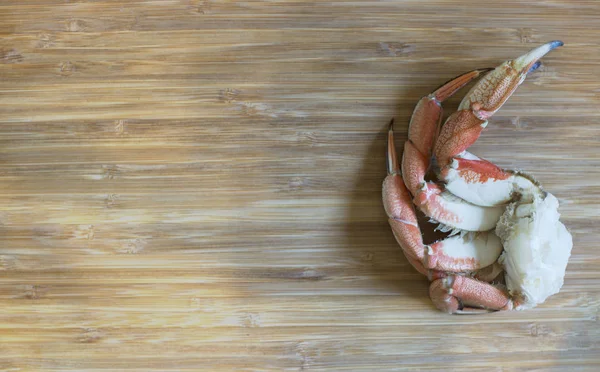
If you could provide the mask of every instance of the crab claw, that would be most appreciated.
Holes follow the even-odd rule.
[[[528,73],[539,66],[538,62],[540,58],[563,43],[559,41],[551,41],[513,60],[504,62],[477,82],[461,102],[457,111],[448,118],[442,128],[435,146],[434,150],[439,166],[443,167],[449,164],[454,157],[462,153],[477,140],[481,132],[487,125],[487,119],[497,112],[523,81]]]
[[[473,204],[484,206],[506,205],[517,194],[525,197],[530,200],[539,193],[539,187],[529,176],[513,172],[506,172],[488,161],[476,157],[466,151],[479,137],[482,131],[487,125],[487,119],[497,112],[524,80],[528,73],[540,67],[539,59],[555,48],[563,45],[562,41],[552,41],[540,46],[517,58],[503,63],[485,76],[472,88],[459,105],[459,110],[448,118],[441,130],[434,148],[434,152],[440,169],[438,175],[440,179],[446,183],[446,188],[456,195]]]
[[[523,81],[528,73],[533,71],[540,66],[539,59],[554,49],[563,45],[563,41],[551,41],[534,49],[527,53],[513,60],[505,62],[482,78],[471,90],[465,97],[459,106],[458,110],[472,110],[477,119],[486,120],[494,114],[509,98]]]

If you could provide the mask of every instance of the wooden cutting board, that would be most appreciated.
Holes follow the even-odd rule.
[[[600,186],[600,44],[600,3],[593,1],[271,1],[127,1],[26,0],[0,2],[0,371],[351,370],[599,371],[600,367],[600,258],[598,225]],[[474,316],[449,316],[436,311],[428,298],[427,281],[408,265],[391,233],[380,201],[387,122],[396,117],[398,146],[405,140],[408,119],[416,101],[455,75],[475,68],[492,67],[555,38],[566,45],[552,52],[492,120],[472,151],[507,168],[519,168],[534,174],[561,202],[562,219],[573,235],[575,245],[562,292],[534,310]],[[459,96],[447,103],[448,112],[456,108]]]

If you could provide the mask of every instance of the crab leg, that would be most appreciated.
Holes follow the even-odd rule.
[[[503,170],[491,163],[464,151],[473,144],[487,125],[487,121],[508,99],[524,80],[527,74],[540,66],[539,59],[552,50],[564,44],[559,41],[552,41],[536,48],[514,60],[506,61],[481,79],[470,91],[462,101],[457,112],[451,115],[442,127],[434,148],[434,152],[440,169],[439,176],[446,184],[446,189],[461,198],[477,205],[490,206],[507,204],[516,193],[526,200],[532,200],[535,194],[541,192],[539,186],[528,176],[521,173]]]
[[[453,236],[437,242],[431,245],[424,245],[415,210],[409,193],[401,177],[394,142],[392,122],[388,134],[388,174],[383,184],[383,202],[394,236],[410,262],[417,270],[430,278],[441,277],[438,271],[453,272],[475,271],[493,264],[498,258],[502,251],[502,246],[498,237],[492,232],[481,233],[476,236]]]
[[[450,313],[468,314],[502,310],[511,310],[514,306],[513,302],[508,294],[502,290],[490,284],[466,277],[451,275],[451,276],[433,281],[430,286],[430,296],[435,305],[439,310]],[[468,305],[476,307],[472,308]]]
[[[443,85],[431,94],[421,99],[414,110],[409,127],[408,139],[405,143],[402,161],[402,174],[407,187],[414,197],[414,202],[421,211],[427,216],[451,229],[457,229],[469,231],[486,231],[494,228],[503,211],[502,208],[486,208],[474,205],[452,195],[433,182],[425,182],[425,176],[430,165],[432,147],[435,141],[442,114],[441,102],[449,97],[462,87],[490,69],[482,69],[469,72],[459,76]]]

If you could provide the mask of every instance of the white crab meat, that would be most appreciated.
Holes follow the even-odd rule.
[[[468,231],[486,231],[494,229],[504,210],[502,207],[482,207],[468,202],[445,190],[440,196],[439,201],[439,207],[442,212],[435,215],[435,220],[447,226],[441,230],[446,231],[453,229],[458,229]],[[449,216],[446,220],[445,216]]]
[[[427,255],[427,261],[428,267],[433,269],[453,272],[474,271],[491,265],[496,262],[502,252],[502,245],[500,239],[491,231],[487,232],[474,233],[452,236],[428,246]]]
[[[456,169],[449,168],[445,179],[446,183],[446,189],[455,195],[473,204],[483,206],[493,206],[507,204],[510,200],[513,193],[513,177],[503,180],[490,179],[482,183],[474,183],[468,182],[461,177]]]
[[[533,200],[534,194],[539,195],[540,189],[534,182],[530,180],[531,177],[518,172],[507,171],[503,174],[510,174],[510,177],[503,179],[499,179],[491,177],[465,177],[458,168],[458,161],[454,160],[447,169],[444,178],[446,185],[446,189],[455,195],[473,204],[481,206],[496,206],[508,204],[515,195],[518,195],[520,200],[529,202]],[[470,160],[486,161],[466,151],[459,157]],[[481,183],[480,178],[486,179]]]
[[[505,250],[498,261],[505,267],[507,287],[511,294],[523,300],[518,309],[528,309],[542,303],[550,296],[559,292],[563,284],[566,269],[572,247],[572,237],[563,224],[559,221],[558,202],[553,195],[546,193],[545,197],[536,196],[531,203],[523,204],[512,203],[507,208],[496,228],[496,233],[502,241]]]

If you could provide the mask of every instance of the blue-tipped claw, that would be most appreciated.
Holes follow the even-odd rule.
[[[539,59],[554,49],[565,44],[561,41],[551,41],[540,46],[517,58],[512,62],[512,66],[518,71],[529,73],[540,67]]]
[[[541,61],[538,61],[534,63],[528,71],[527,73],[530,73],[538,69],[541,65]]]

